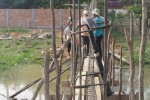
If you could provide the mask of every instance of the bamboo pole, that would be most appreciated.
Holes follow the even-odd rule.
[[[110,42],[110,37],[112,28],[110,28],[108,33],[107,42],[107,47],[108,45],[107,49],[108,53],[107,55],[107,59],[109,56],[109,51],[110,47],[109,49],[110,45],[109,46]]]
[[[81,34],[79,34],[79,40],[78,38],[79,42],[79,62],[80,60],[79,64],[80,68],[79,75],[81,76],[82,74],[82,67],[80,66],[84,66],[82,64],[82,58],[81,54],[82,56],[81,51]],[[79,14],[78,12],[79,16],[79,26],[81,26],[81,4],[80,0],[78,0],[78,10]],[[80,100],[82,100],[82,89],[80,87],[80,98],[79,96]],[[79,82],[80,80],[80,85],[82,85],[82,79],[80,76]],[[79,31],[81,31],[81,27],[79,27]]]
[[[144,100],[144,62],[145,54],[147,39],[147,33],[148,35],[147,28],[147,22],[148,14],[147,16],[148,12],[148,0],[142,0],[142,31],[141,35],[142,33],[141,40],[140,48],[139,57],[139,100]]]
[[[108,55],[107,46],[107,40],[108,32],[107,34],[107,29],[108,28],[104,29],[104,82],[108,81],[107,80],[107,66],[108,68],[107,60],[108,62],[107,53]],[[108,25],[107,24],[107,15],[108,11],[107,6],[107,0],[104,0],[104,18],[105,16],[104,26]],[[104,87],[104,100],[107,100],[107,84],[105,84]]]
[[[103,83],[99,84],[91,84],[78,86],[73,86],[73,88],[87,88],[91,86],[94,86],[108,84],[106,83]]]
[[[76,44],[75,46],[76,37],[74,33],[72,36],[72,61],[71,74],[72,78],[71,76],[72,84],[75,85],[75,78],[74,80],[76,73],[76,51],[75,53],[76,49]],[[75,7],[75,0],[72,0],[73,6],[73,22],[72,20],[73,24],[73,33],[75,31],[75,27],[76,21],[75,16],[76,18],[75,14],[76,16]],[[75,89],[73,89],[73,98],[71,99],[75,100]]]
[[[43,77],[37,87],[35,92],[34,93],[33,98],[32,96],[32,100],[35,100],[44,82],[44,77]],[[52,69],[48,72],[50,73],[55,70],[56,67],[53,67],[53,69]],[[65,61],[62,63],[62,65],[66,63],[69,59]],[[52,67],[52,66],[54,66],[52,62],[51,64],[51,69]]]
[[[127,34],[127,30],[125,27],[124,31],[127,43],[128,43],[129,54],[130,60],[130,70],[129,83],[130,93],[129,97],[131,100],[135,100],[135,96],[134,87],[134,77],[135,71],[134,60],[133,55],[132,44],[132,40],[131,42],[128,32]]]
[[[47,50],[46,51],[44,62],[44,84],[45,88],[44,86],[45,94],[44,92],[45,96],[45,100],[49,100],[50,98],[49,94],[50,96],[49,91],[49,66],[50,58],[50,54],[49,49]]]
[[[60,21],[61,33],[60,31],[61,37],[61,44],[63,45],[64,40],[63,39],[63,32],[62,19],[62,10],[61,8],[60,11]],[[63,56],[64,55],[62,51],[62,54],[60,56],[60,60],[59,65],[61,69],[62,65],[61,67],[62,64]],[[62,8],[62,0],[60,0],[60,7]]]
[[[41,80],[42,82],[42,78],[39,78],[34,81],[30,83],[15,93],[8,98],[12,98],[24,91],[36,83]],[[67,45],[70,41],[70,39],[69,39],[64,43],[63,44],[57,53],[57,56],[59,56],[63,51]],[[54,64],[54,61],[52,61],[49,68],[49,74],[53,68]],[[63,62],[63,64],[67,62],[69,59],[67,59],[67,60]],[[54,69],[55,69],[55,68],[54,67]]]
[[[115,44],[115,38],[113,38],[112,45],[112,51],[111,55],[112,63],[112,88],[114,92],[114,88],[115,76],[115,67],[114,69],[115,63],[114,56]]]
[[[61,74],[62,74],[71,68],[71,66],[69,66],[69,67],[62,71]],[[56,76],[49,81],[50,82],[51,82],[58,77]]]
[[[37,88],[37,90],[36,91],[38,90],[39,87],[41,86],[41,83],[43,85],[44,82],[44,79],[43,79],[45,77],[39,78],[38,79],[30,83],[30,84],[27,85],[24,87],[21,90],[17,91],[17,92],[9,97],[9,98],[13,98],[33,85],[38,82],[39,80],[40,82]],[[49,73],[50,73],[55,70],[55,68],[51,69],[51,70],[49,70]],[[66,63],[66,61],[68,61],[67,59],[65,62],[63,62],[63,64]],[[53,63],[51,63],[51,65],[50,65],[52,67],[53,66]],[[36,96],[33,96],[33,98]],[[32,99],[32,100],[35,100],[35,99]],[[36,92],[34,94],[36,94]],[[41,81],[40,81],[41,80]],[[39,89],[40,90],[40,89]],[[39,92],[39,91],[38,91]]]
[[[56,49],[56,42],[55,38],[56,40],[55,26],[55,19],[54,6],[54,1],[52,0],[50,0],[50,5],[52,20],[52,42],[53,52],[54,62],[56,69],[57,76],[56,83],[56,100],[60,100],[60,67],[58,63]],[[45,99],[48,100],[50,99]]]
[[[39,78],[37,79],[24,87],[18,91],[14,94],[10,96],[9,97],[9,98],[13,98],[17,95],[24,91],[36,83],[42,79],[43,78]]]
[[[118,94],[119,100],[121,100],[121,96],[122,88],[122,47],[120,47],[120,59],[121,57],[120,62],[119,77],[119,89]]]
[[[34,93],[34,94],[32,98],[32,100],[35,100],[42,86],[44,82],[44,77],[43,77],[37,87],[35,92]]]
[[[109,82],[111,78],[110,79],[111,76],[110,75],[111,69],[112,65],[111,67],[112,63],[111,65],[111,59],[109,59],[109,55],[110,47],[110,36],[112,28],[110,29],[109,30],[107,38],[107,48],[108,54],[107,52],[107,57],[109,61],[108,62],[108,67],[109,65],[108,70],[108,72]],[[101,43],[101,45],[102,45],[102,44]]]
[[[109,80],[111,83],[112,86],[112,53],[111,56],[109,60],[109,64],[110,68],[109,70],[110,76],[110,80]],[[110,45],[112,45],[112,41],[110,41]],[[109,51],[112,50],[112,47],[111,47]]]

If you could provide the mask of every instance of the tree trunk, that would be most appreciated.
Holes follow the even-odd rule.
[[[147,35],[147,2],[148,4],[147,0],[142,0],[142,34],[140,47],[139,60],[139,100],[144,100],[144,65],[145,51],[146,47]]]
[[[56,100],[60,100],[60,74],[61,70],[60,72],[60,66],[58,64],[56,52],[56,42],[55,37],[56,39],[55,28],[55,19],[54,6],[54,1],[52,0],[50,0],[51,15],[52,17],[52,42],[53,52],[54,62],[56,69],[57,76],[56,83]]]

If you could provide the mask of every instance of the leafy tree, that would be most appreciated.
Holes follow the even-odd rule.
[[[98,0],[97,2],[97,6],[99,10],[100,8],[100,13],[103,14],[104,8],[104,0]]]
[[[113,9],[110,13],[108,13],[109,18],[113,21],[114,21],[116,17],[116,13]]]
[[[142,9],[140,5],[131,5],[133,6],[129,6],[125,8],[130,12],[133,12],[136,18],[138,18],[142,15],[141,14]]]
[[[8,8],[15,9],[13,8],[18,9],[24,9],[39,8],[50,8],[50,4],[49,0],[1,0],[0,3],[0,8]],[[69,6],[65,6],[65,4],[69,4],[70,2],[70,0],[54,0],[54,7],[57,8],[65,8]],[[91,0],[81,0],[81,3],[86,2],[86,3],[90,3]]]
[[[10,0],[1,0],[0,3],[0,7],[1,9],[8,8],[10,4]]]

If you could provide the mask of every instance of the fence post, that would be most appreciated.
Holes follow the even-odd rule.
[[[35,9],[32,9],[32,28],[35,28]]]
[[[7,29],[9,26],[9,9],[5,9],[7,10],[6,13],[7,23],[6,21],[7,25]]]

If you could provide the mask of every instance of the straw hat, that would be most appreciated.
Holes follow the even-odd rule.
[[[94,14],[100,16],[100,10],[95,8],[92,12],[92,14]]]
[[[83,13],[83,15],[88,15],[89,14],[88,10],[84,10]]]

